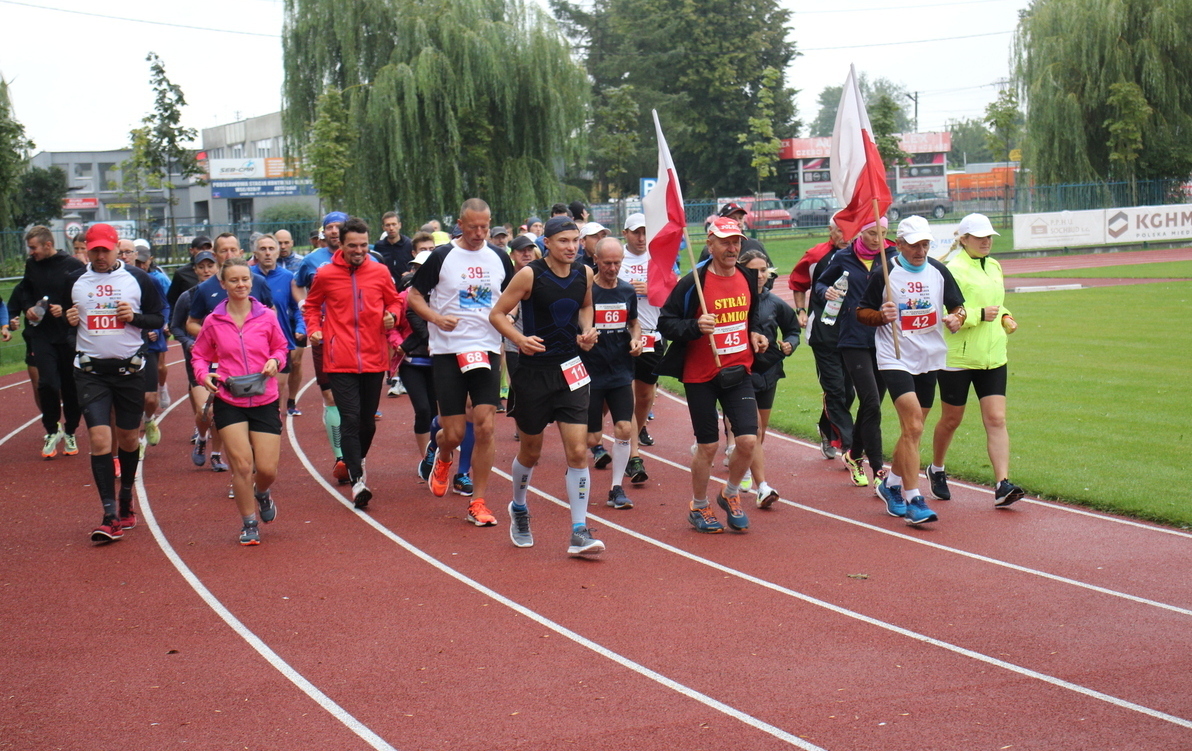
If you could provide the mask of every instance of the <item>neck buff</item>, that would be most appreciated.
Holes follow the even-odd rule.
[[[871,261],[878,255],[878,251],[870,250],[864,243],[861,237],[858,235],[853,244],[853,251],[858,257],[864,260]]]
[[[913,265],[903,256],[900,253],[897,259],[898,263],[905,269],[913,273],[920,273],[928,266],[928,262],[926,258],[922,264],[917,266]]]

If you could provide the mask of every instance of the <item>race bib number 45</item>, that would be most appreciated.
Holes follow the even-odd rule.
[[[727,355],[745,351],[749,344],[747,322],[740,322],[715,326],[713,334],[717,355]]]

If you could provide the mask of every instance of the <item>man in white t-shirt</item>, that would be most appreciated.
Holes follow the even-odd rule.
[[[475,197],[464,201],[459,216],[460,236],[434,250],[414,276],[408,297],[409,308],[426,321],[441,428],[436,437],[437,451],[428,484],[434,496],[444,496],[450,484],[453,452],[465,438],[467,404],[471,400],[474,437],[472,473],[473,493],[466,520],[478,526],[495,526],[496,519],[484,502],[495,451],[494,434],[496,410],[500,403],[500,363],[501,336],[488,320],[491,308],[514,274],[509,256],[488,245],[491,213],[487,203]]]
[[[642,353],[635,361],[633,386],[634,398],[634,419],[630,458],[626,473],[632,483],[639,486],[649,479],[638,450],[640,445],[653,446],[653,441],[647,430],[647,420],[653,406],[658,378],[655,369],[661,360],[666,343],[657,330],[659,308],[650,304],[647,295],[647,280],[650,255],[647,247],[644,213],[635,213],[627,217],[624,226],[624,257],[618,277],[629,282],[637,292],[638,319],[641,331]]]
[[[901,431],[892,459],[890,473],[879,482],[877,489],[890,515],[905,518],[908,524],[916,525],[935,521],[939,518],[926,504],[918,489],[920,446],[924,422],[934,402],[937,372],[945,367],[948,355],[943,329],[956,333],[965,320],[964,298],[950,271],[942,264],[928,256],[932,237],[927,221],[918,215],[901,220],[897,232],[898,254],[890,265],[888,288],[883,274],[873,273],[857,308],[857,320],[864,324],[878,327],[875,338],[878,370],[898,414]],[[907,491],[903,492],[904,482],[912,483]],[[895,335],[899,346],[895,352]]]

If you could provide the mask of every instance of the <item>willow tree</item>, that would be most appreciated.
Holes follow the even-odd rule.
[[[1135,84],[1151,114],[1143,126],[1134,174],[1141,179],[1186,178],[1192,170],[1192,89],[1186,80],[1192,68],[1192,0],[1036,0],[1020,19],[1015,46],[1015,74],[1027,107],[1024,160],[1040,184],[1103,181],[1113,173],[1114,138],[1110,127],[1120,118],[1119,108],[1111,103],[1115,84]]]
[[[319,96],[330,86],[342,93],[352,140],[354,170],[345,187],[342,209],[371,217],[397,206],[413,225],[428,217],[454,213],[464,198],[476,195],[488,201],[498,219],[513,219],[531,208],[553,202],[559,189],[557,172],[577,159],[584,139],[577,137],[584,123],[588,86],[582,69],[570,59],[567,45],[552,20],[536,7],[514,0],[286,0],[283,46],[285,74],[283,114],[289,153],[302,153],[311,136]]]

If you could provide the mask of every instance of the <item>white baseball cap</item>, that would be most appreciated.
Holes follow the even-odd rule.
[[[645,226],[645,218],[644,213],[639,212],[630,215],[625,219],[624,229],[628,231],[635,231]]]
[[[604,226],[597,222],[588,222],[581,227],[579,231],[579,237],[582,238],[594,235],[602,231],[607,232],[608,230]]]
[[[930,240],[934,239],[927,221],[924,217],[913,215],[901,221],[898,226],[896,237],[903,240],[907,243],[912,245],[925,240]]]
[[[988,237],[994,235],[1001,236],[992,226],[990,221],[987,216],[978,213],[974,213],[966,216],[962,219],[957,230],[957,235],[962,236],[967,234],[978,237]]]

